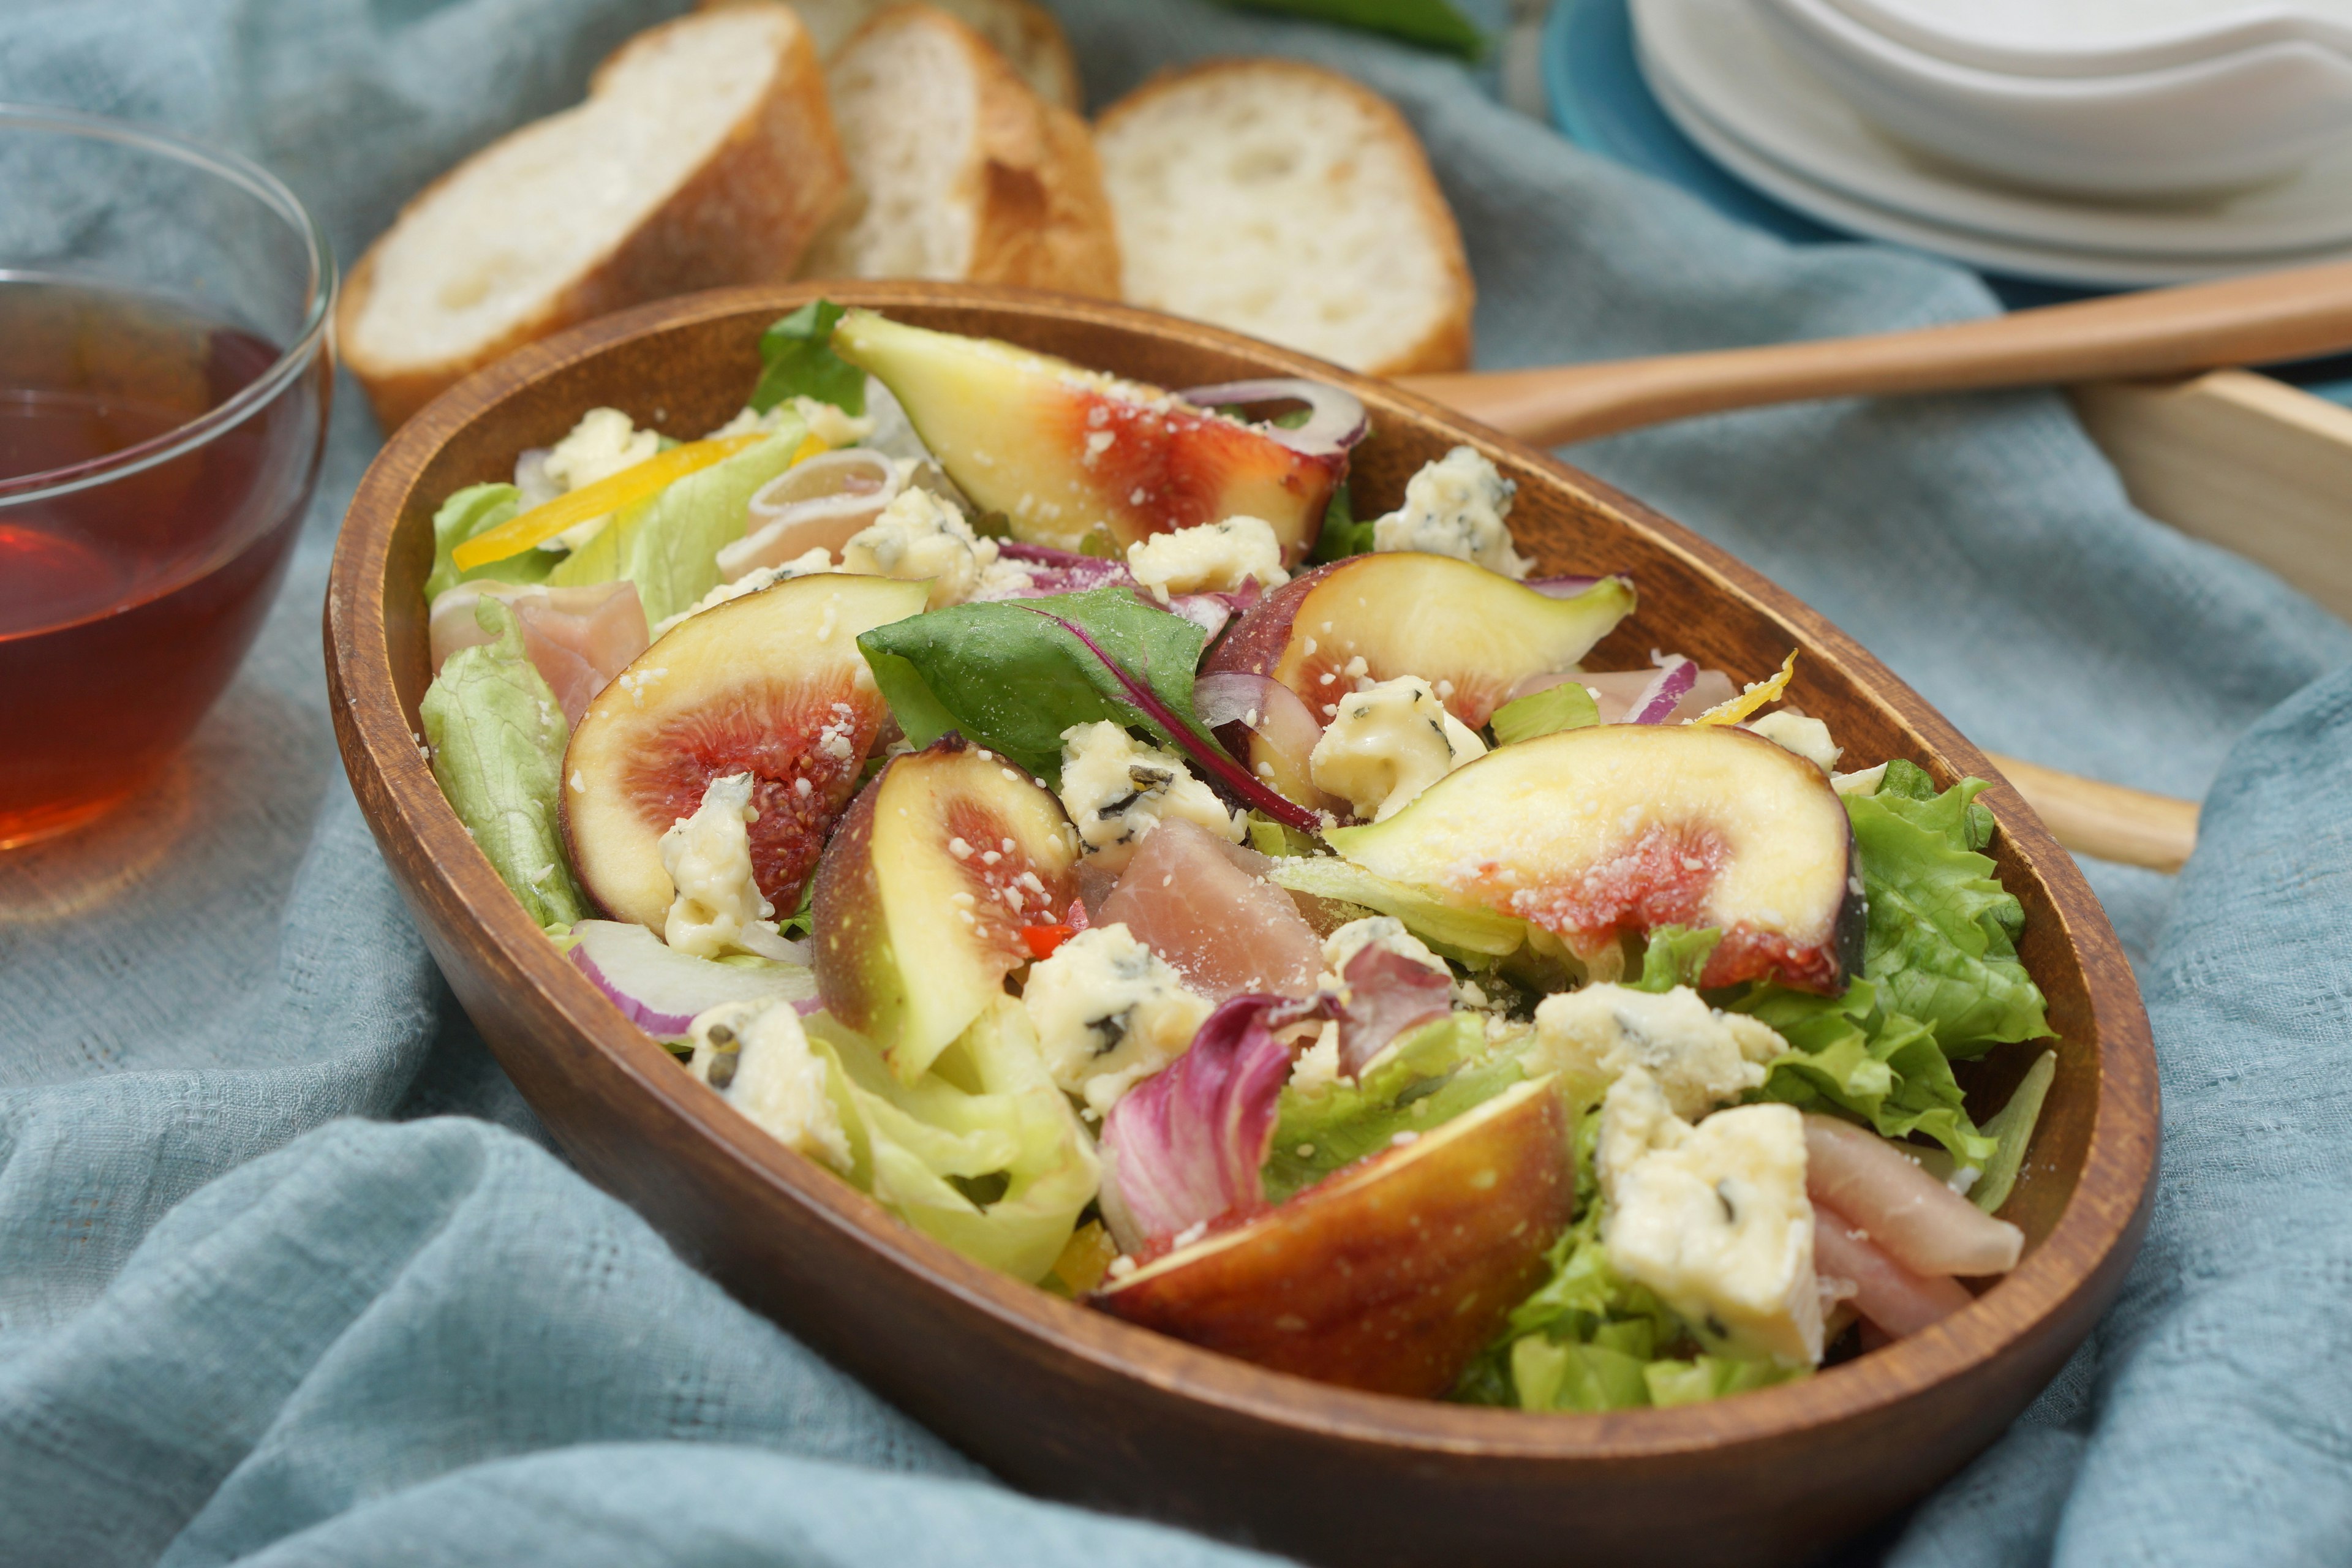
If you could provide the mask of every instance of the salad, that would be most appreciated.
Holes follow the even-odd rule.
[[[2016,956],[2023,910],[1996,878],[1979,780],[1941,789],[1906,760],[1847,759],[1825,723],[1790,703],[1800,669],[1720,672],[1668,651],[1629,671],[1582,668],[1637,600],[1622,574],[1538,578],[1507,530],[1514,486],[1469,447],[1423,466],[1388,510],[1358,521],[1347,477],[1365,411],[1338,387],[1281,379],[1165,392],[1033,353],[817,302],[772,326],[747,407],[723,428],[682,443],[601,408],[499,483],[450,495],[436,517],[425,742],[448,804],[550,941],[690,1073],[780,1142],[966,1256],[1137,1323],[1268,1366],[1359,1388],[1546,1411],[1685,1405],[1790,1380],[1938,1321],[2019,1261],[2022,1234],[1995,1215],[2013,1185],[2055,1064],[2045,1049],[1998,1115],[1971,1119],[1955,1064],[2049,1034],[2042,995]]]

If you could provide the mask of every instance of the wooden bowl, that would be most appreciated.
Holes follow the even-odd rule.
[[[2032,1156],[2005,1212],[2030,1237],[2025,1260],[1970,1308],[1925,1332],[1795,1384],[1698,1406],[1591,1415],[1537,1415],[1371,1395],[1307,1383],[1163,1338],[990,1271],[905,1226],[860,1193],[769,1140],[627,1021],[541,936],[447,808],[415,740],[428,669],[425,604],[432,512],[454,489],[507,476],[520,449],[551,443],[593,405],[692,437],[736,412],[755,375],[760,329],[819,291],[795,287],[717,290],[607,317],[525,350],[463,383],[403,426],[362,479],[344,524],[327,600],[325,635],[338,739],[360,802],[434,955],[504,1068],[585,1174],[628,1202],[722,1283],[1016,1485],[1036,1493],[1180,1523],[1325,1563],[1773,1563],[1801,1558],[1916,1499],[1986,1447],[2056,1371],[2116,1293],[2142,1232],[2158,1152],[2158,1090],[2147,1026],[2127,962],[2078,868],[2005,783],[1991,787],[2000,876],[2027,909],[2023,960],[2047,994],[2060,1062]],[[1800,696],[1857,759],[1907,756],[1943,782],[1994,771],[1948,721],[1830,623],[1694,534],[1573,468],[1380,382],[1212,328],[1109,304],[964,284],[827,283],[822,292],[926,326],[993,336],[1166,386],[1297,374],[1343,383],[1366,402],[1375,425],[1354,468],[1358,510],[1392,507],[1412,471],[1458,443],[1482,450],[1519,485],[1514,528],[1548,573],[1631,571],[1643,609],[1595,652],[1595,667],[1634,666],[1656,645],[1754,679],[1801,646]],[[2041,1047],[1961,1069],[1990,1108]]]

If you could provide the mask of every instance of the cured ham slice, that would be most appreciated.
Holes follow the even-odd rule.
[[[1809,1194],[1816,1204],[1828,1204],[1866,1231],[1877,1247],[1917,1275],[1977,1277],[2001,1274],[2016,1267],[2024,1239],[2018,1227],[1985,1214],[1902,1152],[1899,1147],[1865,1129],[1829,1116],[1809,1113],[1805,1118]]]
[[[1906,1268],[1874,1245],[1873,1239],[1850,1219],[1815,1198],[1814,1255],[1816,1273],[1824,1279],[1850,1282],[1854,1288],[1850,1303],[1865,1321],[1896,1338],[1915,1333],[1968,1306],[1974,1298],[1949,1277],[1918,1275]]]
[[[498,597],[514,608],[528,656],[552,691],[569,723],[575,726],[595,696],[650,646],[649,628],[635,585],[625,581],[571,587],[464,583],[445,592],[434,603],[428,627],[435,672],[457,650],[494,640],[475,620],[475,606],[483,596]]]
[[[1186,977],[1187,984],[1215,1002],[1248,993],[1303,998],[1314,992],[1321,966],[1322,943],[1284,890],[1262,879],[1265,858],[1223,841],[1195,824],[1177,817],[1160,823],[1144,840],[1098,912],[1100,922],[1124,921],[1136,938],[1153,949]]]

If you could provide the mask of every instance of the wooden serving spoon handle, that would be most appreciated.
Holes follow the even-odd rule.
[[[1537,446],[1554,446],[1704,414],[1808,399],[1949,391],[2153,376],[2309,357],[2352,348],[2352,263],[2336,263],[2021,310],[1997,317],[1897,332],[1551,367],[1402,377],[1403,386]]]
[[[2195,847],[2200,809],[2196,803],[2100,782],[2011,757],[1990,753],[1990,759],[2033,809],[2061,845],[2076,853],[2169,873],[2178,872]]]

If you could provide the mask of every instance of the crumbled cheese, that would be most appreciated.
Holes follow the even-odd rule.
[[[1340,990],[1348,965],[1366,949],[1385,949],[1451,979],[1451,972],[1445,963],[1406,930],[1401,920],[1390,915],[1376,915],[1346,922],[1326,938],[1323,948],[1325,972],[1318,982],[1321,989]]]
[[[1301,1051],[1295,1060],[1287,1084],[1290,1089],[1311,1098],[1322,1095],[1337,1084],[1339,1075],[1339,1031],[1336,1022],[1326,1022],[1320,1028],[1315,1044]]]
[[[1601,1229],[1609,1262],[1622,1276],[1651,1289],[1680,1314],[1709,1350],[1811,1365],[1822,1358],[1823,1327],[1813,1260],[1813,1215],[1806,1191],[1806,1149],[1801,1116],[1791,1105],[1755,1104],[1718,1111],[1695,1126],[1676,1116],[1656,1080],[1639,1066],[1628,1068],[1611,1089],[1603,1105],[1595,1163],[1606,1205]]]
[[[547,454],[541,472],[562,493],[584,488],[651,458],[660,450],[660,435],[651,428],[636,428],[626,414],[606,406],[589,410],[565,437]],[[610,514],[602,514],[572,526],[547,542],[545,547],[576,551],[593,538],[609,521]]]
[[[792,561],[776,566],[756,568],[740,578],[715,585],[691,606],[656,624],[651,634],[656,641],[684,621],[718,605],[751,595],[781,581],[833,571],[832,554],[821,546],[813,548]]]
[[[1655,1080],[1675,1115],[1692,1120],[1764,1084],[1764,1065],[1789,1050],[1783,1037],[1754,1017],[1711,1009],[1689,986],[1657,994],[1603,983],[1546,998],[1535,1011],[1536,1043],[1527,1056],[1528,1073],[1559,1072],[1568,1083],[1597,1095],[1623,1073],[1639,1067]]]
[[[1372,544],[1375,551],[1415,551],[1456,557],[1522,581],[1535,563],[1517,554],[1506,522],[1516,489],[1514,483],[1502,478],[1492,463],[1466,445],[1454,447],[1444,458],[1425,465],[1407,484],[1403,507],[1375,521]]]
[[[676,892],[664,928],[664,940],[675,952],[711,959],[740,951],[775,958],[792,956],[772,920],[775,910],[757,889],[745,826],[759,816],[751,804],[752,775],[743,773],[712,779],[696,813],[678,819],[659,841],[659,854]]]
[[[1310,776],[1318,788],[1349,800],[1360,820],[1384,821],[1447,773],[1486,753],[1486,747],[1475,732],[1450,715],[1425,679],[1403,677],[1368,685],[1342,700],[1310,755]]]
[[[1253,579],[1269,591],[1287,582],[1289,574],[1282,568],[1280,543],[1271,525],[1255,517],[1237,516],[1220,521],[1152,535],[1128,546],[1129,571],[1139,584],[1153,592],[1164,605],[1174,594],[1237,591]]]
[[[804,396],[793,396],[781,402],[763,415],[747,405],[724,425],[711,431],[706,439],[718,439],[751,434],[772,434],[787,417],[796,418],[816,438],[829,447],[837,448],[863,442],[875,434],[877,424],[875,417],[853,416],[834,405]]]
[[[1747,729],[1815,763],[1826,773],[1832,774],[1843,750],[1834,743],[1827,725],[1820,719],[1783,710],[1774,710],[1747,723]]]
[[[1882,763],[1869,768],[1843,773],[1833,773],[1832,778],[1832,787],[1839,795],[1869,795],[1876,793],[1883,781],[1887,763]]]
[[[830,1063],[810,1045],[794,1006],[785,1001],[724,1003],[696,1016],[689,1029],[694,1049],[688,1069],[696,1079],[715,1087],[756,1125],[786,1146],[845,1175],[853,1170],[854,1157],[839,1107],[832,1092]]]
[[[853,536],[842,549],[842,568],[845,572],[932,584],[927,607],[934,609],[966,602],[980,586],[984,571],[998,560],[997,542],[975,535],[960,510],[927,489],[910,489],[899,492],[867,528]]]
[[[1183,1053],[1212,1008],[1210,1001],[1184,988],[1175,969],[1133,936],[1125,924],[1116,922],[1078,932],[1029,969],[1021,1002],[1036,1031],[1044,1060],[1057,1085],[1098,1115],[1106,1114],[1127,1090]]]
[[[1058,795],[1088,851],[1108,870],[1123,866],[1134,848],[1161,820],[1188,819],[1232,843],[1242,843],[1245,826],[1240,814],[1229,811],[1211,790],[1190,772],[1183,759],[1171,752],[1139,743],[1116,721],[1100,721],[1063,731],[1063,767]]]

